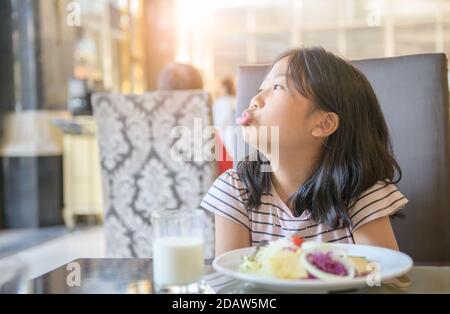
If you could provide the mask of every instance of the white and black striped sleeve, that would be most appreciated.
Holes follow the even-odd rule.
[[[245,207],[243,198],[246,194],[246,191],[236,172],[232,170],[228,170],[217,179],[204,197],[200,206],[205,209],[230,220],[243,226],[250,230],[250,223],[248,213]]]
[[[366,224],[377,219],[395,214],[398,210],[402,209],[408,202],[407,198],[400,192],[394,184],[380,182],[365,192],[355,201],[353,206],[349,208],[349,213],[352,223],[352,231],[354,231]]]

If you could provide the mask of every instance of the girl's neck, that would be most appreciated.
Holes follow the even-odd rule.
[[[280,150],[278,167],[272,171],[272,183],[277,193],[283,202],[288,205],[287,200],[300,188],[313,172],[316,167],[320,152],[316,149],[310,150],[292,151]]]

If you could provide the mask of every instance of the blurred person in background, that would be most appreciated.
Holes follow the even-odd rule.
[[[216,144],[216,154],[217,166],[220,174],[233,167],[233,161],[227,151],[232,151],[225,147],[222,135],[222,129],[228,125],[232,126],[234,122],[234,106],[235,90],[233,80],[226,79],[221,82],[220,96],[213,108],[213,121],[216,128],[215,138]],[[158,76],[158,90],[163,91],[201,90],[203,90],[203,80],[200,71],[193,66],[188,64],[174,63],[166,65]],[[232,135],[230,130],[230,140],[226,140],[231,150]]]
[[[203,80],[200,72],[193,66],[188,64],[174,63],[170,63],[162,70],[158,78],[158,90],[203,90]]]

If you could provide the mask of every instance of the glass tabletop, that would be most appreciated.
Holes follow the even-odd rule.
[[[29,282],[28,293],[39,294],[154,294],[152,286],[152,259],[80,259],[67,264]],[[342,291],[338,293],[383,293],[394,294],[417,293],[450,293],[450,266],[416,266],[400,281],[378,287],[372,287],[360,290],[348,291]],[[205,286],[202,293],[233,294],[267,294],[276,292],[265,290],[251,284],[228,277],[214,271],[211,265],[212,260],[207,260],[204,278]]]

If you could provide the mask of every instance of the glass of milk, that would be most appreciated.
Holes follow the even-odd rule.
[[[199,292],[202,282],[204,266],[204,234],[206,227],[206,217],[204,211],[200,210],[165,210],[153,213],[152,218],[153,236],[152,240],[153,250],[153,281],[155,292],[167,292],[182,293]]]

